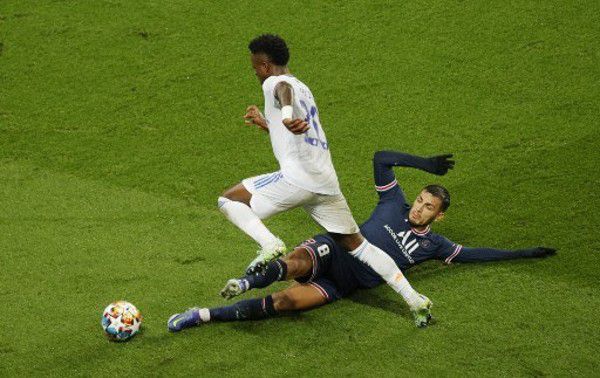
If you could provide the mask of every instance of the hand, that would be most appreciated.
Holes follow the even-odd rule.
[[[287,118],[282,120],[283,123],[285,127],[293,133],[297,135],[305,133],[306,131],[310,129],[309,123],[304,120],[298,119],[291,120],[293,119]]]
[[[250,125],[256,125],[261,129],[268,132],[268,126],[266,121],[259,109],[256,105],[251,105],[246,108],[246,113],[244,116],[245,124]]]
[[[427,171],[437,175],[445,175],[449,169],[453,169],[455,161],[449,159],[453,157],[453,154],[444,154],[446,155],[441,155],[430,157],[429,160],[432,165],[432,169]]]
[[[528,258],[529,257],[540,258],[545,257],[552,256],[556,254],[556,249],[552,248],[542,247],[538,247],[532,249],[526,250]]]

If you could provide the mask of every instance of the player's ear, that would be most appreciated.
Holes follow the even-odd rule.
[[[268,74],[272,74],[273,73],[272,70],[273,69],[272,64],[269,63],[269,61],[265,60],[261,63],[263,66],[263,67]]]
[[[438,213],[435,218],[434,221],[442,221],[444,219],[445,213],[442,211]]]

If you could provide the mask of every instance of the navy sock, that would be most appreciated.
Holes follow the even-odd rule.
[[[264,298],[257,298],[239,301],[233,305],[210,309],[210,321],[226,321],[249,320],[256,320],[274,316],[278,314],[274,307],[272,296],[270,295]]]
[[[266,268],[264,274],[258,273],[252,275],[248,275],[241,278],[241,280],[245,280],[247,285],[248,285],[247,290],[257,288],[263,288],[268,286],[276,281],[282,281],[286,280],[287,270],[287,264],[283,260],[279,259],[269,263]]]

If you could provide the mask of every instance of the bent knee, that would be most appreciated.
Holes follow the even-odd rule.
[[[287,272],[286,279],[293,279],[305,276],[309,274],[313,268],[313,262],[308,253],[306,249],[300,247],[296,247],[291,253],[282,258],[286,264],[287,268]]]
[[[252,195],[240,182],[239,184],[225,190],[221,195],[221,197],[229,200],[234,201],[241,202],[249,205]]]
[[[225,190],[222,192],[220,197],[223,197],[230,200],[235,200],[236,195],[236,189],[239,184]]]
[[[280,292],[272,295],[274,307],[276,311],[293,311],[298,309],[298,301],[294,298],[288,294],[284,292]]]

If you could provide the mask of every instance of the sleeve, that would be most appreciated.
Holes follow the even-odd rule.
[[[373,160],[374,176],[375,188],[380,199],[380,203],[390,200],[394,200],[404,204],[406,201],[404,195],[397,182],[393,168],[395,165],[390,152],[384,151],[379,151],[375,153]]]
[[[292,84],[287,77],[283,75],[277,76],[271,76],[264,81],[262,85],[263,93],[265,100],[265,110],[267,107],[267,101],[272,102],[272,106],[277,109],[281,109],[281,106],[279,102],[275,93],[275,89],[279,83],[284,82],[290,85],[292,92],[294,92],[294,88]]]
[[[438,251],[438,259],[443,260],[446,264],[450,264],[452,262],[464,263],[485,262],[506,260],[531,257],[540,257],[535,253],[537,249],[510,250],[506,250],[490,248],[483,248],[463,247],[444,238],[445,242]]]
[[[262,84],[262,88],[264,92],[273,92],[275,87],[279,82],[284,80],[281,77],[277,76],[269,76]]]
[[[438,250],[437,248],[436,258],[440,260],[444,260],[444,263],[449,264],[454,260],[461,254],[464,249],[462,245],[453,242],[445,238],[440,236]]]
[[[400,190],[398,194],[393,189],[398,186],[394,173],[393,168],[395,166],[409,167],[419,169],[431,173],[435,169],[434,164],[431,159],[394,151],[377,151],[373,157],[375,182],[376,188],[381,198],[401,194]]]

